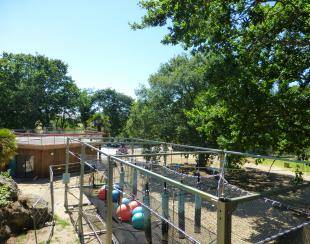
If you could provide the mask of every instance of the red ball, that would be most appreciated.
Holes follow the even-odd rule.
[[[138,202],[134,200],[130,202],[129,205],[130,209],[132,210],[139,206],[140,206],[140,202],[139,204]]]
[[[107,192],[107,190],[105,186],[101,187],[98,193],[98,195],[99,199],[104,200],[106,200]]]
[[[129,206],[124,204],[121,204],[117,209],[116,214],[121,221],[129,221],[131,220],[132,212]]]

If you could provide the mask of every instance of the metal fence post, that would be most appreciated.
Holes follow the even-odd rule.
[[[54,193],[53,178],[53,173],[52,166],[50,166],[50,186],[51,202],[51,207],[52,215],[52,219],[54,219]]]
[[[112,199],[113,181],[113,163],[110,156],[107,156],[108,166],[108,183],[107,202],[107,224],[106,229],[107,227],[106,238],[106,243],[108,244],[112,244],[112,219],[113,203]]]
[[[132,194],[136,196],[137,194],[137,170],[135,169],[133,169],[132,178]]]
[[[79,203],[78,222],[78,231],[81,243],[84,243],[83,226],[83,194],[84,176],[84,166],[85,156],[85,145],[86,144],[82,143],[81,153],[80,168],[80,179],[79,186],[80,190],[79,199]]]
[[[36,244],[38,244],[37,234],[36,229],[37,229],[36,226],[36,214],[34,208],[32,208],[33,223],[34,227],[35,241]]]
[[[227,161],[227,154],[225,153],[221,153],[219,154],[220,162],[220,180],[218,184],[218,197],[224,197],[224,192],[225,184],[224,180],[225,174],[225,169]]]
[[[166,186],[166,182],[164,182],[164,190],[162,194],[162,214],[165,219],[168,219],[169,217],[169,194]],[[168,239],[169,225],[165,220],[162,220],[162,243],[168,243]]]
[[[69,165],[69,148],[70,140],[71,139],[67,138],[66,146],[66,150],[65,165],[65,173],[66,177],[68,177]],[[65,181],[64,203],[64,206],[67,212],[68,209],[68,183],[69,182]]]
[[[183,231],[185,231],[185,192],[181,189],[179,190],[178,201],[178,222],[179,228]],[[179,237],[180,239],[184,239],[185,237],[184,233],[180,231],[179,232]],[[181,182],[182,183],[183,183],[182,179]]]
[[[196,233],[200,233],[201,231],[201,205],[202,201],[200,196],[196,194],[195,197],[195,211],[194,232]],[[200,189],[200,177],[198,177],[197,182],[197,188]]]
[[[120,176],[120,180],[119,184],[122,189],[123,189],[125,181],[125,172],[123,164],[121,164]]]
[[[233,210],[236,208],[236,204],[228,201],[224,198],[220,198],[218,201],[217,206],[217,243],[220,244],[230,244],[231,242],[232,214]]]
[[[145,233],[146,243],[152,243],[152,233],[151,218],[151,214],[149,209],[145,207],[143,207],[144,215],[144,227]],[[149,191],[149,187],[148,176],[145,185],[145,190],[143,198],[143,203],[148,207],[150,207],[150,200]]]

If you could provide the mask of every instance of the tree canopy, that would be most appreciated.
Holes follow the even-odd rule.
[[[109,88],[101,90],[94,91],[87,89],[79,89],[74,81],[68,74],[68,66],[60,60],[55,59],[51,59],[41,55],[34,55],[3,53],[0,57],[0,89],[1,93],[0,100],[0,127],[5,127],[13,129],[29,129],[34,128],[37,123],[41,123],[43,127],[53,126],[57,128],[75,127],[81,122],[84,128],[91,126],[90,121],[96,112],[102,113],[105,121],[107,120],[108,127],[113,135],[117,135],[122,131],[128,117],[130,109],[133,99],[130,97]]]
[[[3,53],[0,59],[0,88],[1,92],[0,101],[0,126],[11,128],[34,128],[36,122],[41,121],[44,126],[49,126],[51,120],[58,116],[64,117],[69,116],[75,111],[79,91],[75,83],[67,73],[68,67],[61,60],[51,59],[41,55],[35,55],[15,54]]]
[[[186,95],[187,99],[164,92],[172,78],[178,87],[187,78],[192,84],[196,79],[185,74],[178,76],[176,69],[168,69],[164,75],[162,67],[155,76],[163,83],[157,82],[157,86],[153,85],[154,75],[150,79],[150,88],[145,91],[138,93],[138,102],[134,106],[132,115],[128,123],[128,129],[137,120],[137,128],[142,123],[136,118],[131,118],[139,111],[150,111],[149,107],[153,107],[159,116],[166,110],[172,111],[171,105],[190,99],[189,106],[177,106],[184,119],[178,119],[179,113],[173,113],[168,117],[175,128],[185,124],[187,129],[180,135],[173,133],[175,139],[188,138],[186,132],[196,131],[202,143],[222,148],[240,150],[262,152],[271,151],[277,153],[287,152],[296,154],[301,158],[305,158],[310,145],[310,125],[309,56],[309,21],[310,9],[306,2],[298,0],[270,1],[228,1],[217,0],[213,1],[167,0],[146,0],[140,2],[141,7],[145,9],[146,13],[141,22],[132,24],[133,29],[141,29],[154,26],[168,26],[168,33],[163,39],[164,44],[182,44],[185,49],[190,49],[194,55],[191,59],[199,68],[194,73],[199,74],[201,87]],[[160,97],[165,94],[171,99],[167,103],[163,103],[161,111],[157,111],[150,94],[156,94]],[[158,136],[164,139],[166,134],[156,129]],[[183,64],[189,70],[193,70],[188,62],[183,60]],[[197,55],[204,58],[205,62],[201,63],[197,62]],[[171,60],[166,66],[170,67],[176,60]],[[146,122],[148,126],[152,123],[152,118]],[[170,86],[169,91],[174,91]]]
[[[133,100],[132,98],[128,96],[118,92],[113,89],[108,88],[106,89],[96,91],[93,96],[93,106],[96,111],[101,113],[109,118],[110,124],[110,128],[112,136],[117,135],[122,132],[128,118]]]

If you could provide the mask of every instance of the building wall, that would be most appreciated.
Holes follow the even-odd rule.
[[[49,165],[65,164],[66,150],[64,146],[59,148],[59,146],[54,148],[50,147],[40,148],[18,148],[17,150],[17,154],[20,155],[25,155],[34,156],[34,176],[41,177],[49,177]],[[70,151],[71,151],[77,154],[80,154],[81,150],[81,146],[77,146],[73,147],[70,147]],[[97,153],[96,151],[89,149],[91,148],[86,148],[86,155],[91,155],[96,158]],[[69,157],[69,162],[74,163],[79,161],[79,159],[72,156]]]

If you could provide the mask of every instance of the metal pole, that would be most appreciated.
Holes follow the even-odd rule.
[[[35,239],[35,243],[38,244],[37,236],[36,227],[36,216],[35,211],[36,210],[32,209],[33,222],[34,228]]]
[[[237,205],[230,202],[223,198],[220,198],[217,204],[217,243],[220,244],[230,244],[231,242],[231,221],[232,213],[236,206]]]
[[[71,139],[67,138],[66,146],[66,150],[65,165],[65,173],[66,177],[64,178],[68,179],[67,176],[68,178],[69,164],[69,150],[70,140]],[[68,208],[68,181],[65,181],[65,185],[64,200],[64,206],[67,212]]]
[[[220,180],[218,184],[218,197],[224,197],[224,192],[225,194],[224,189],[225,187],[224,182],[225,184],[224,179],[225,175],[226,159],[227,155],[226,153],[224,154],[225,153],[221,153],[219,154],[220,160],[220,170],[221,168],[220,176]]]
[[[133,169],[132,180],[132,193],[135,197],[137,194],[137,169]]]
[[[192,194],[196,194],[200,195],[203,199],[213,203],[217,203],[217,199],[219,198],[210,194],[202,191],[197,189],[197,188],[186,185],[179,182],[180,181],[173,180],[169,178],[143,168],[139,166],[133,164],[127,161],[121,159],[114,156],[111,156],[104,152],[100,151],[95,147],[87,143],[83,143],[93,149],[103,154],[103,155],[110,156],[111,159],[122,164],[127,166],[132,169],[137,169],[138,172],[141,172],[148,176],[150,176],[154,178],[162,181],[165,182]],[[76,140],[70,139],[74,141]],[[81,143],[80,140],[79,143]]]
[[[149,244],[153,243],[152,242],[152,237],[151,214],[149,209],[144,207],[143,206],[144,216],[144,226],[146,242]],[[148,176],[145,185],[145,190],[143,198],[143,202],[146,206],[150,207],[150,200],[149,191],[149,187]]]
[[[125,180],[125,173],[123,164],[121,164],[120,177],[120,183],[119,184],[122,189],[123,189]]]
[[[164,182],[164,189],[162,195],[162,214],[165,219],[169,219],[169,194],[166,186],[166,182]],[[168,243],[168,239],[169,225],[165,220],[162,220],[162,243]]]
[[[201,198],[200,196],[196,194],[195,197],[195,217],[194,232],[196,233],[200,233],[201,231]],[[198,177],[197,182],[197,188],[200,189],[200,177]]]
[[[83,204],[83,194],[84,176],[84,170],[85,152],[85,144],[82,144],[81,152],[80,169],[80,181],[79,188],[80,192],[79,199],[79,204],[78,223],[78,231],[81,243],[84,243],[83,226],[83,208],[82,210]]]
[[[180,230],[185,231],[185,195],[184,191],[180,189],[178,199],[178,215],[179,229],[182,229]],[[185,237],[184,233],[183,233],[179,231],[179,237],[180,239],[184,239]],[[183,183],[182,181],[181,179],[181,183]]]
[[[107,224],[106,229],[107,227],[106,238],[106,243],[108,244],[112,244],[112,219],[113,203],[112,199],[113,181],[113,161],[112,161],[110,156],[107,156],[108,166],[108,183],[107,202]]]
[[[54,220],[54,194],[53,179],[53,173],[52,166],[49,167],[50,171],[50,186],[51,202],[52,217]]]

